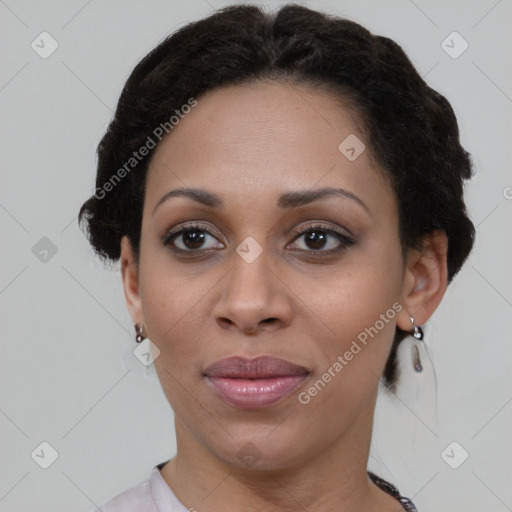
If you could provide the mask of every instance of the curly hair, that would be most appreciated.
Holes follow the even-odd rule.
[[[440,228],[446,233],[448,240],[447,268],[449,283],[460,269],[472,248],[475,234],[474,226],[468,217],[463,197],[463,181],[473,175],[470,154],[460,145],[457,121],[452,107],[444,97],[427,85],[399,45],[388,38],[375,35],[355,22],[289,3],[273,14],[251,5],[234,5],[218,11],[208,17],[188,24],[166,38],[140,61],[130,75],[120,95],[115,114],[97,148],[96,190],[108,190],[108,199],[95,192],[80,208],[79,221],[96,253],[106,262],[120,259],[120,238],[126,234],[138,256],[147,169],[153,153],[138,161],[136,169],[112,187],[112,177],[146,142],[157,126],[165,124],[177,109],[206,92],[224,86],[270,80],[322,87],[333,92],[360,115],[372,156],[392,185],[398,204],[400,238],[403,254],[410,248],[419,247],[424,236]],[[388,390],[393,388],[397,378],[396,349],[408,333],[397,328],[383,376]]]

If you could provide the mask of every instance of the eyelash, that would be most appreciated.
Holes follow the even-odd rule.
[[[320,224],[314,224],[298,230],[292,242],[298,240],[302,235],[317,231],[337,238],[340,243],[337,248],[328,250],[310,250],[298,249],[299,252],[306,253],[314,257],[322,257],[332,255],[338,253],[354,244],[353,240],[347,236],[337,231],[330,227]],[[187,232],[192,231],[198,231],[206,233],[214,238],[217,238],[211,231],[204,226],[199,224],[192,224],[181,228],[179,231],[167,233],[163,240],[163,244],[170,247],[171,251],[181,254],[186,254],[190,256],[196,256],[202,252],[209,252],[217,249],[190,249],[186,250],[175,247],[172,243],[174,239]]]

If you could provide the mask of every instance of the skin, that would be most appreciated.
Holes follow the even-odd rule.
[[[143,323],[147,337],[162,351],[154,363],[162,388],[175,414],[177,454],[160,472],[183,505],[202,511],[276,511],[306,509],[312,511],[400,511],[399,503],[372,483],[366,473],[377,389],[397,326],[409,331],[411,315],[419,326],[429,318],[441,300],[447,285],[446,255],[448,242],[442,231],[425,238],[423,251],[411,250],[403,261],[399,242],[397,200],[367,148],[355,161],[349,161],[337,148],[350,133],[365,141],[357,118],[332,94],[302,86],[272,82],[260,82],[247,85],[226,87],[207,92],[156,149],[148,169],[139,260],[135,257],[128,237],[121,241],[121,268],[126,301],[133,323]],[[310,376],[296,391],[271,407],[257,410],[234,409],[212,393],[202,373],[208,365],[230,355],[274,355],[308,368]],[[396,302],[403,307],[306,406],[296,396],[308,388],[343,354],[362,331],[375,323]],[[292,208],[280,209],[275,205],[279,195],[288,191],[317,189],[338,186],[356,195],[367,207],[347,197],[333,196]],[[202,245],[189,245],[181,235],[173,243],[190,253],[179,255],[163,243],[165,234],[195,220],[209,231]],[[187,197],[172,197],[154,208],[165,193],[179,187],[204,188],[222,197],[224,209],[203,205]],[[317,245],[296,230],[319,222],[351,238],[353,244],[344,246],[332,235]],[[249,236],[257,241],[263,252],[249,264],[235,250]],[[250,466],[237,455],[252,442],[258,462]],[[341,246],[337,254],[312,256]]]

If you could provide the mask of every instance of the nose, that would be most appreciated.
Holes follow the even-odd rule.
[[[223,281],[223,291],[213,310],[216,321],[221,328],[241,332],[245,334],[255,334],[261,331],[271,332],[277,329],[288,326],[291,322],[293,311],[291,300],[292,293],[286,283],[283,275],[279,275],[279,270],[274,266],[269,266],[268,260],[261,254],[255,261],[248,263],[237,255],[234,256],[235,261],[232,269]]]

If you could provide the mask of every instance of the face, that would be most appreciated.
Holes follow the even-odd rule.
[[[377,388],[392,342],[404,287],[404,269],[399,242],[397,204],[392,190],[370,158],[368,146],[353,114],[330,94],[298,86],[267,82],[219,89],[198,98],[198,102],[156,149],[147,176],[137,280],[124,283],[133,320],[143,323],[148,336],[161,352],[155,364],[163,390],[175,413],[177,430],[228,464],[242,465],[244,450],[254,451],[263,468],[283,468],[307,459],[370,420]],[[221,364],[210,371],[215,362],[233,356],[251,359],[266,355],[286,361],[267,360],[268,365]],[[177,189],[206,191],[209,195],[178,194],[164,195]],[[122,258],[130,260],[130,248],[124,239]],[[354,144],[354,136],[367,145],[365,150]],[[348,147],[337,147],[350,135]],[[341,191],[320,194],[324,188]]]

